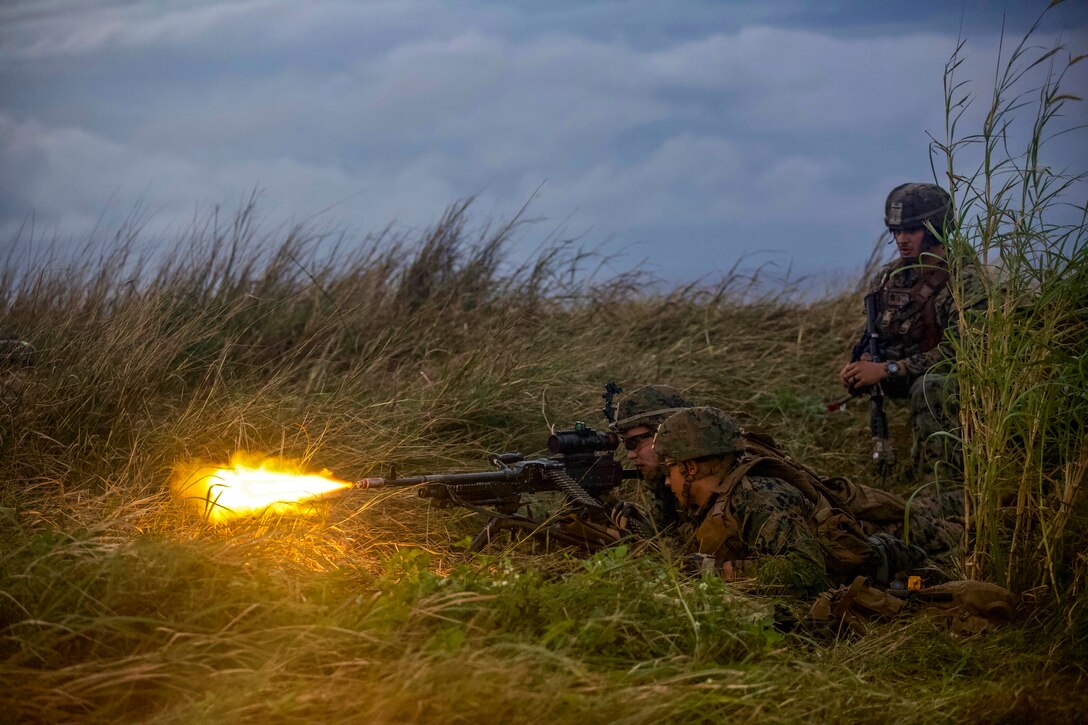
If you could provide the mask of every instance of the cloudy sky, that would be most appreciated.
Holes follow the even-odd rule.
[[[0,248],[13,249],[18,229],[31,219],[40,238],[86,236],[101,219],[118,220],[138,204],[151,213],[145,243],[172,240],[194,213],[219,205],[232,210],[256,187],[265,225],[308,219],[361,235],[390,226],[409,232],[434,223],[449,203],[474,195],[476,220],[508,218],[531,199],[529,215],[543,220],[521,233],[520,243],[531,249],[555,230],[609,250],[616,270],[642,263],[667,280],[686,281],[731,268],[738,259],[817,276],[858,270],[881,231],[882,202],[889,188],[904,180],[932,180],[926,134],[944,135],[942,72],[960,33],[966,43],[960,77],[981,97],[967,118],[976,119],[992,83],[1003,14],[1009,38],[1017,41],[1046,5],[1046,1],[718,0],[356,0],[200,0],[141,2],[94,0],[5,0],[0,5]],[[1088,52],[1088,2],[1070,0],[1045,19],[1036,42],[1065,44],[1073,55]],[[1085,171],[1085,133],[1057,138],[1050,151],[1057,162]],[[1069,75],[1068,85],[1088,91],[1088,62]]]

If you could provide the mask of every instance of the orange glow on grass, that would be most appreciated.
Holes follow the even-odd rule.
[[[268,513],[305,515],[314,512],[313,500],[352,487],[350,483],[333,478],[327,469],[317,473],[304,473],[298,463],[290,460],[240,452],[233,454],[229,467],[219,467],[202,464],[180,467],[175,473],[172,488],[175,498],[190,508],[199,511],[209,522],[220,523],[243,517]]]

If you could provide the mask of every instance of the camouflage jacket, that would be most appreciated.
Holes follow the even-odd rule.
[[[884,360],[900,362],[903,377],[913,380],[943,361],[955,359],[954,347],[949,336],[957,337],[960,312],[953,295],[948,268],[942,252],[923,254],[919,261],[911,263],[898,259],[884,266],[868,286],[868,293],[877,293],[877,310]],[[966,267],[957,273],[973,309],[984,305],[974,268]],[[862,352],[867,352],[868,332],[863,326],[860,343],[855,347],[853,359],[858,360]]]
[[[761,557],[788,557],[815,572],[825,572],[825,559],[814,521],[817,506],[794,487],[777,478],[762,476],[744,476],[730,491],[724,490],[713,496],[694,516],[693,548],[698,553],[714,557],[718,562],[731,561],[741,576],[754,574],[753,567]],[[749,561],[753,566],[744,566],[743,561]]]
[[[710,499],[696,511],[684,512],[688,522],[681,527],[695,553],[713,558],[715,562],[729,561],[739,577],[756,577],[763,583],[775,583],[801,590],[818,588],[829,580],[847,580],[859,574],[885,576],[923,563],[927,552],[949,551],[962,533],[962,526],[946,532],[951,523],[921,510],[909,512],[910,523],[920,546],[902,541],[898,530],[911,507],[899,496],[838,477],[824,478],[788,456],[767,435],[751,431],[745,437],[745,454],[737,458],[713,487]]]
[[[859,574],[887,577],[905,567],[915,567],[927,558],[924,549],[906,543],[875,522],[865,525],[851,510],[859,507],[873,518],[887,508],[885,502],[859,494],[876,490],[853,486],[826,489],[838,503],[834,504],[820,489],[835,483],[846,484],[845,479],[825,479],[816,486],[806,479],[804,470],[792,467],[786,462],[765,458],[739,460],[718,482],[709,500],[690,517],[693,529],[690,538],[695,553],[713,558],[716,563],[730,561],[737,577],[755,577],[763,583],[783,584],[794,590],[814,590],[833,580],[845,581]]]

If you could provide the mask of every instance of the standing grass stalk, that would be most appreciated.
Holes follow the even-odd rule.
[[[1006,57],[1000,50],[993,89],[978,133],[961,132],[974,98],[956,76],[964,61],[964,43],[958,46],[945,69],[945,140],[933,144],[934,160],[942,159],[949,184],[958,203],[958,228],[948,236],[949,260],[960,267],[979,263],[980,287],[988,302],[985,311],[963,320],[956,343],[964,442],[968,532],[974,548],[967,564],[972,576],[994,580],[1022,591],[1044,586],[1060,601],[1070,604],[1084,595],[1087,508],[1083,485],[1088,455],[1088,359],[1084,342],[1088,331],[1088,240],[1084,197],[1088,175],[1083,169],[1049,167],[1042,162],[1057,137],[1070,133],[1083,136],[1084,127],[1071,120],[1081,99],[1065,90],[1067,74],[1084,56],[1071,56],[1058,46],[1041,48],[1033,44],[1042,16]],[[955,292],[962,310],[980,290],[966,289],[961,282]]]

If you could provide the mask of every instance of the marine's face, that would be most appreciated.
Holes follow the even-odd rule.
[[[681,497],[684,480],[682,466],[676,461],[668,460],[662,462],[661,466],[665,475],[665,481],[668,486],[678,498]]]
[[[628,461],[640,472],[644,479],[649,479],[658,474],[660,465],[659,458],[652,447],[653,437],[655,431],[647,426],[637,426],[623,432],[623,439],[627,454]]]
[[[921,253],[925,234],[925,228],[918,228],[910,230],[902,230],[894,231],[893,233],[899,253],[902,259],[914,259],[919,257]]]
[[[664,474],[666,483],[676,498],[678,503],[682,506],[687,506],[688,502],[685,495],[685,489],[688,482],[684,464],[678,461],[670,459],[662,460],[661,467]]]

